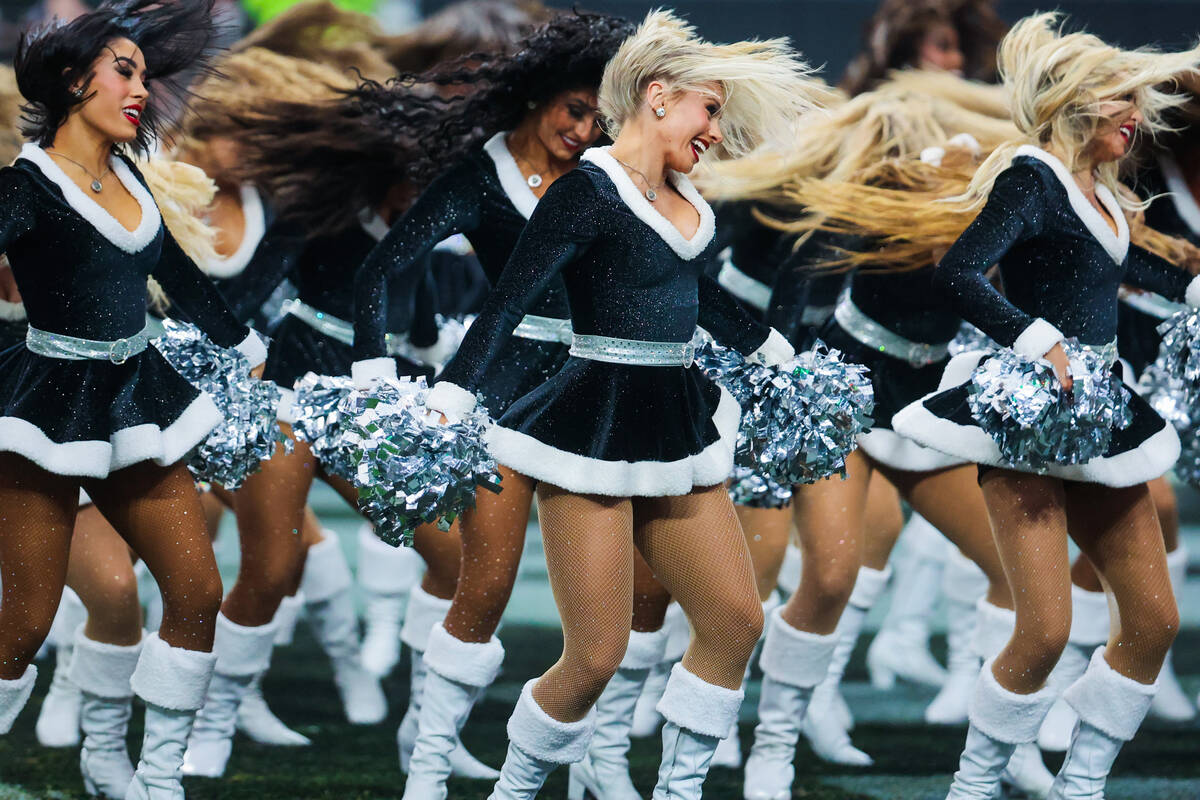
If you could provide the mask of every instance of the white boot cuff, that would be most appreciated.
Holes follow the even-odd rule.
[[[969,718],[972,725],[990,738],[1007,744],[1023,744],[1035,741],[1042,723],[1056,697],[1055,692],[1047,686],[1034,693],[1025,695],[1011,692],[1003,688],[996,680],[992,672],[993,661],[988,660],[983,666],[969,705]]]
[[[1105,591],[1095,592],[1085,590],[1073,584],[1071,588],[1072,606],[1072,617],[1068,641],[1087,650],[1107,642],[1110,626],[1110,615],[1108,601]]]
[[[981,598],[976,605],[977,621],[973,643],[975,654],[985,661],[991,661],[1001,652],[1011,639],[1015,628],[1016,616],[1014,611],[998,607]]]
[[[1094,652],[1086,672],[1063,693],[1064,700],[1078,713],[1081,720],[1118,740],[1128,741],[1133,738],[1145,717],[1158,688],[1157,681],[1150,685],[1140,683],[1115,671],[1104,658],[1104,647],[1099,647]]]
[[[150,633],[144,638],[142,653],[130,681],[135,694],[148,703],[165,709],[179,711],[195,711],[203,706],[216,661],[216,654],[174,647],[161,640],[156,633]]]
[[[84,626],[80,625],[74,639],[74,650],[68,672],[69,679],[81,690],[95,696],[112,700],[132,698],[133,692],[130,681],[138,662],[142,648],[142,642],[131,646],[113,645],[92,640],[84,635]]]
[[[401,641],[414,650],[424,652],[427,648],[430,634],[434,627],[443,621],[451,606],[451,600],[438,598],[430,594],[417,585],[411,591],[400,636]]]
[[[664,692],[656,707],[665,719],[680,727],[702,735],[719,739],[727,737],[736,722],[745,692],[714,685],[700,679],[685,668],[680,662],[673,667]]]
[[[537,703],[531,695],[536,679],[526,683],[507,725],[507,731],[510,741],[522,751],[539,760],[557,764],[574,763],[584,759],[596,725],[596,713],[593,707],[582,720],[571,722],[561,722],[548,715]]]
[[[250,676],[265,672],[269,666],[279,622],[275,619],[265,625],[250,627],[239,625],[233,622],[221,612],[217,616],[213,653],[217,659],[215,671],[223,675],[238,677]]]
[[[323,531],[325,538],[308,549],[299,589],[303,594],[307,603],[321,603],[350,588],[352,584],[351,572],[336,535],[330,531]]]
[[[767,631],[759,662],[760,667],[764,673],[777,682],[800,688],[813,688],[826,677],[833,652],[839,637],[837,631],[824,635],[802,631],[791,626],[782,618],[782,609],[778,609],[771,614],[766,627]]]
[[[496,678],[503,662],[505,651],[499,639],[493,635],[488,642],[480,643],[464,642],[449,634],[439,621],[433,628],[427,640],[427,647],[423,656],[425,666],[448,680],[474,687],[481,688],[491,685]]]
[[[650,669],[664,660],[668,638],[668,634],[665,628],[657,631],[645,632],[631,630],[626,651],[619,666],[623,669]]]

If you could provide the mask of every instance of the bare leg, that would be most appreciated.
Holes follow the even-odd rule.
[[[792,511],[790,507],[778,508],[754,508],[746,506],[734,506],[748,545],[755,571],[757,589],[760,601],[765,601],[775,590],[792,527]]]

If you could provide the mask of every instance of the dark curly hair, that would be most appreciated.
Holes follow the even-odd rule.
[[[147,80],[154,82],[156,96],[165,93],[179,102],[186,98],[185,73],[192,75],[196,69],[205,70],[214,52],[216,33],[212,15],[214,0],[114,0],[67,23],[51,22],[22,34],[14,60],[19,91],[27,103],[22,108],[22,135],[43,147],[52,145],[55,135],[74,108],[87,102],[93,95],[86,90],[92,78],[91,67],[110,42],[122,38],[132,40],[145,55]],[[157,99],[144,109],[135,139],[129,146],[136,152],[144,154],[164,130],[163,99]],[[83,93],[76,97],[70,87],[82,78]]]
[[[394,187],[407,181],[415,191],[499,131],[514,129],[530,110],[566,90],[598,87],[605,65],[634,27],[621,17],[563,12],[535,30],[509,53],[474,53],[443,64],[422,73],[401,75],[385,84],[366,80],[334,101],[322,103],[273,102],[239,116],[244,158],[244,178],[271,193],[282,214],[299,222],[314,235],[339,230],[354,223],[361,208],[377,207]]]

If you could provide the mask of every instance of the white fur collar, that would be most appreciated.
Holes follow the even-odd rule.
[[[378,242],[386,236],[390,229],[390,227],[379,214],[368,209],[364,209],[359,216],[360,223],[364,231]]]
[[[1030,145],[1023,145],[1016,150],[1016,155],[1036,158],[1049,166],[1066,190],[1072,208],[1088,230],[1118,264],[1124,263],[1130,243],[1130,234],[1125,214],[1108,188],[1100,183],[1095,184],[1097,199],[1105,206],[1116,223],[1118,230],[1116,235],[1103,217],[1085,196],[1066,166],[1056,157],[1043,149]]]
[[[587,149],[580,159],[590,161],[603,169],[615,186],[621,198],[637,217],[650,227],[683,259],[690,260],[699,255],[713,238],[715,227],[714,215],[711,208],[694,187],[685,175],[670,170],[668,179],[686,200],[695,207],[700,216],[700,224],[691,239],[685,239],[682,233],[670,221],[657,211],[612,155],[607,146]]]
[[[58,185],[69,205],[111,243],[127,253],[137,253],[151,243],[157,235],[161,224],[161,216],[151,194],[132,173],[124,161],[114,155],[110,159],[110,166],[113,172],[141,207],[141,219],[136,229],[132,231],[128,230],[105,209],[82,191],[41,147],[27,142],[22,149],[19,156],[32,162],[53,182]]]
[[[9,321],[21,321],[27,318],[23,302],[14,302],[0,299],[0,320]]]
[[[1200,208],[1177,163],[1172,156],[1167,153],[1163,153],[1158,157],[1158,162],[1166,183],[1172,201],[1178,214],[1192,232],[1200,235]]]
[[[506,143],[507,132],[502,131],[490,138],[484,145],[484,149],[494,162],[501,186],[510,201],[522,216],[529,220],[538,202],[538,197],[533,193]]]
[[[242,239],[234,253],[227,257],[218,256],[204,264],[204,270],[208,275],[218,278],[229,278],[239,274],[246,268],[257,249],[265,234],[265,214],[260,194],[252,184],[241,184],[240,189],[241,206],[244,219],[244,229]]]

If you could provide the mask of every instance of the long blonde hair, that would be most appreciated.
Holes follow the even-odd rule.
[[[210,263],[217,255],[215,248],[216,231],[201,220],[199,216],[212,202],[217,188],[214,182],[198,167],[152,155],[136,162],[160,211],[164,224],[186,255],[199,265]],[[168,299],[159,284],[152,277],[147,284],[149,302],[152,308],[160,311],[169,306]]]

